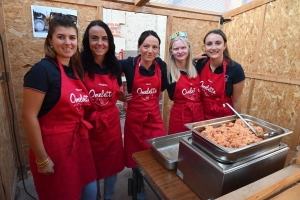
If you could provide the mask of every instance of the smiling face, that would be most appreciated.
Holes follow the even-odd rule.
[[[141,62],[144,63],[152,63],[153,61],[156,57],[158,53],[160,48],[159,45],[159,40],[155,37],[151,35],[149,35],[138,48],[139,51],[141,55]]]
[[[100,26],[96,25],[96,26],[91,27],[89,31],[89,43],[91,51],[95,58],[99,57],[103,57],[103,59],[105,55],[109,49],[109,45],[108,36],[105,30],[105,29]]]
[[[189,54],[189,49],[187,45],[180,39],[178,39],[178,40],[174,42],[172,46],[171,53],[175,60],[176,61],[185,61],[187,58]]]
[[[226,48],[226,43],[225,43],[223,38],[221,35],[213,33],[212,33],[208,35],[205,40],[205,49],[208,56],[213,59],[219,58],[223,58],[223,53]]]
[[[70,58],[74,55],[77,50],[77,47],[78,43],[76,29],[72,27],[67,27],[59,26],[55,28],[55,30],[52,35],[52,38],[49,39],[49,43],[52,45],[54,50],[56,54],[56,58],[64,65],[68,65]]]

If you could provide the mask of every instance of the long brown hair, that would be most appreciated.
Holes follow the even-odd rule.
[[[56,28],[60,26],[68,28],[69,27],[75,28],[77,37],[77,43],[78,41],[78,29],[75,23],[65,16],[61,16],[63,17],[60,19],[54,19],[56,18],[51,19],[50,23],[49,24],[49,28],[47,36],[45,40],[44,47],[44,49],[45,55],[54,58],[56,58],[56,53],[51,45],[49,41],[53,37],[53,33],[54,33]],[[70,63],[74,71],[76,71],[80,79],[83,80],[84,76],[84,71],[82,65],[81,66],[80,54],[79,49],[77,44],[77,48],[75,53],[70,59]]]
[[[224,44],[228,43],[227,42],[227,38],[224,32],[220,29],[214,29],[216,30],[212,30],[208,32],[205,36],[203,40],[204,45],[205,45],[205,41],[208,35],[211,34],[216,34],[220,35],[223,39],[224,40]],[[228,48],[228,44],[223,52],[223,55],[227,62],[228,66],[233,66],[234,64],[234,62],[230,56]]]

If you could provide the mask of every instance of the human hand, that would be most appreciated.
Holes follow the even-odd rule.
[[[131,100],[132,98],[132,93],[127,93],[127,91],[124,95],[125,101],[126,102]]]
[[[207,54],[204,52],[202,52],[198,54],[194,56],[193,55],[193,60],[198,60],[203,59],[207,57]]]
[[[45,175],[49,175],[54,174],[54,164],[52,160],[50,158],[50,161],[46,166],[42,167],[38,167],[38,172]]]

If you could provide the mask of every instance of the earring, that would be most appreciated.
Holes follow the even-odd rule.
[[[53,45],[50,45],[50,48],[53,49]]]

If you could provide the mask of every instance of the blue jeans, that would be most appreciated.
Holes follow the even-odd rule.
[[[114,189],[117,181],[117,174],[110,176],[104,179],[104,199],[112,199],[114,193]]]
[[[90,183],[85,186],[84,187],[82,190],[82,195],[80,199],[81,200],[96,200],[97,192],[97,185],[96,180]]]

